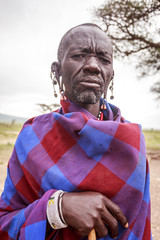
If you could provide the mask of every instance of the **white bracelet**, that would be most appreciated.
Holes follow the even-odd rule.
[[[61,190],[58,190],[52,195],[48,201],[47,206],[47,215],[48,221],[51,227],[54,229],[66,228],[68,226],[65,221],[63,217],[62,210],[62,205],[61,207],[63,193],[65,193]]]
[[[59,198],[59,214],[62,221],[66,226],[67,224],[64,219],[62,211],[62,197],[64,193],[64,191],[62,191],[61,193],[60,191]]]

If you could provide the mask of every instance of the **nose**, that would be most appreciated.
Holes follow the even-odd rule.
[[[86,60],[85,64],[83,68],[84,73],[85,72],[88,72],[93,73],[98,75],[101,71],[100,67],[98,66],[97,59],[93,56],[89,56],[91,57],[87,57]]]

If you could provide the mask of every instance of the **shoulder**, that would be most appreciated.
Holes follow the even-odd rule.
[[[54,114],[59,113],[60,109],[57,109],[56,111],[44,114],[37,116],[34,117],[27,120],[24,124],[22,129],[23,129],[29,126],[36,127],[34,126],[39,126],[43,125],[44,126],[49,125],[51,124],[52,126],[54,119]]]
[[[59,114],[57,109],[57,111],[41,115],[28,119],[24,124],[22,128],[18,137],[19,138],[27,138],[27,139],[31,137],[33,138],[34,137],[39,139],[42,140],[43,138],[47,133],[51,129],[52,129],[54,124],[56,120],[55,119],[55,114]]]

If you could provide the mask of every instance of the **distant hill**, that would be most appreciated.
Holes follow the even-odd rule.
[[[1,122],[6,123],[4,122],[9,123],[13,122],[20,123],[24,123],[27,119],[28,118],[19,117],[10,115],[2,114],[0,112],[0,122],[3,123]]]

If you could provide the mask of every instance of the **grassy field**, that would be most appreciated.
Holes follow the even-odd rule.
[[[1,151],[13,148],[15,141],[22,126],[22,124],[14,124],[14,125],[6,123],[0,123],[0,154],[1,152]]]
[[[14,124],[0,123],[0,157],[1,155],[1,151],[5,150],[9,149],[8,150],[13,148],[15,141],[22,127],[22,124]],[[160,149],[160,130],[144,130],[143,132],[145,137],[147,149]]]
[[[160,130],[144,130],[143,132],[145,137],[146,143],[147,150],[148,149],[160,149]]]

